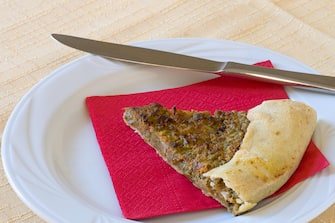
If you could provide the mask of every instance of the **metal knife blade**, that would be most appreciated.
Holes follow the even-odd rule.
[[[56,40],[65,45],[82,51],[112,59],[129,62],[143,64],[192,70],[207,72],[212,73],[217,73],[223,75],[232,73],[243,77],[287,85],[291,85],[309,87],[316,90],[320,90],[327,93],[331,93],[335,94],[335,76],[318,75],[306,73],[275,69],[256,66],[233,62],[222,62],[205,59],[163,51],[127,45],[105,42],[67,35],[57,34],[50,35]]]

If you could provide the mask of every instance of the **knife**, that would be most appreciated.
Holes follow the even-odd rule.
[[[315,90],[335,94],[335,77],[331,76],[311,74],[263,67],[250,65],[234,62],[224,62],[216,61],[164,51],[114,43],[105,42],[78,37],[60,34],[51,34],[52,38],[67,46],[89,53],[98,55],[106,58],[135,63],[151,65],[176,68],[220,74],[220,75],[231,74],[237,75],[242,77],[260,80],[284,85],[295,86],[310,87]]]

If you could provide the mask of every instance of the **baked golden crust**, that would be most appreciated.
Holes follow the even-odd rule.
[[[246,207],[241,206],[237,213],[242,213],[250,206],[255,206],[258,202],[272,194],[284,185],[297,168],[310,141],[316,125],[316,112],[310,107],[300,102],[296,102],[289,100],[274,100],[262,102],[262,104],[248,111],[248,118],[250,121],[246,134],[241,145],[240,149],[229,162],[204,174],[214,180],[221,179],[225,186],[231,189],[237,193],[240,200],[242,200]]]
[[[298,166],[310,140],[315,127],[316,119],[316,114],[314,110],[305,104],[288,100],[273,100],[264,103],[252,109],[248,113],[235,111],[229,112],[216,111],[213,116],[209,112],[185,111],[174,108],[170,110],[158,104],[151,104],[146,106],[125,108],[124,121],[139,134],[149,144],[159,153],[162,158],[178,172],[184,175],[205,194],[214,198],[235,215],[248,211],[260,201],[278,190],[289,178]]]

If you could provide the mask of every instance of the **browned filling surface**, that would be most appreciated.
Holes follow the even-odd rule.
[[[212,197],[217,200],[233,213],[237,210],[241,203],[234,191],[226,187],[222,180],[211,180],[202,174],[229,161],[239,148],[244,136],[249,123],[245,112],[229,111],[230,112],[216,111],[213,115],[209,112],[187,111],[174,108],[168,109],[157,103],[154,103],[146,106],[126,108],[124,115],[124,119],[127,124],[138,132],[145,141],[157,150],[161,157],[177,171],[184,175],[207,195]]]

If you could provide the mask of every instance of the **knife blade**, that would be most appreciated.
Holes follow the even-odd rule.
[[[106,58],[128,62],[150,65],[183,69],[199,71],[211,73],[216,73],[222,75],[233,74],[243,77],[285,85],[306,87],[323,92],[335,94],[335,77],[333,76],[320,75],[284,70],[256,66],[229,61],[221,62],[185,55],[164,51],[114,43],[100,41],[78,37],[60,34],[51,34],[52,38],[65,45],[85,52],[98,55]]]

